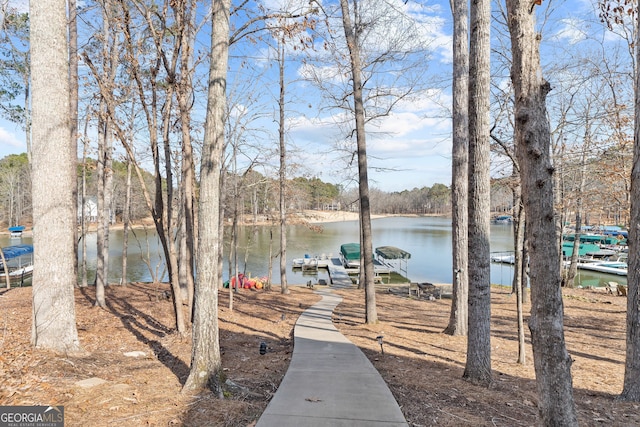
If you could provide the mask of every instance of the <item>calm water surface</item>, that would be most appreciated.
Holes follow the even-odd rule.
[[[373,246],[395,246],[411,253],[407,274],[410,281],[419,282],[452,283],[451,240],[451,222],[450,218],[430,217],[389,217],[372,220]],[[322,232],[302,225],[289,226],[287,236],[287,279],[289,284],[305,284],[310,280],[315,283],[320,279],[328,280],[327,273],[321,269],[318,273],[309,275],[291,268],[291,260],[306,255],[328,255],[337,256],[341,244],[359,242],[357,221],[320,224]],[[137,230],[129,236],[127,281],[151,281],[155,278],[167,279],[159,241],[154,231]],[[278,227],[242,227],[240,235],[239,268],[252,276],[266,276],[269,269],[269,246],[275,254],[279,246]],[[110,235],[109,282],[120,282],[122,259],[122,230],[113,230]],[[513,251],[513,229],[511,225],[494,224],[491,228],[491,252]],[[590,272],[580,274],[577,284],[597,286],[613,280],[626,284],[626,277],[614,277]],[[513,269],[508,265],[491,263],[491,282],[510,286]],[[96,233],[87,235],[87,260],[90,284],[95,274],[96,254]],[[9,240],[9,236],[0,236],[2,246],[21,243],[32,243],[29,237]],[[279,259],[273,259],[273,283],[280,284]],[[228,278],[228,269],[225,259],[224,278]]]

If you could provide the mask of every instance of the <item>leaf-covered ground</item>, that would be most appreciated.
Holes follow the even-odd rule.
[[[107,287],[108,309],[93,308],[94,288],[76,289],[76,311],[79,334],[84,351],[74,355],[61,355],[34,349],[29,344],[31,321],[30,288],[0,289],[0,405],[64,405],[66,426],[250,426],[257,420],[280,383],[293,351],[292,330],[298,315],[320,298],[306,287],[292,287],[291,295],[281,295],[277,288],[272,291],[245,290],[234,295],[234,309],[229,311],[227,289],[220,293],[221,346],[226,387],[223,401],[208,393],[191,397],[180,393],[190,361],[190,337],[180,338],[173,330],[171,302],[165,298],[167,285],[139,284]],[[516,364],[515,299],[502,288],[493,288],[492,359],[494,384],[488,389],[474,386],[461,379],[465,361],[466,338],[441,334],[449,318],[450,299],[418,299],[399,289],[380,288],[377,298],[380,323],[372,326],[364,325],[364,294],[356,289],[338,292],[345,299],[334,313],[335,325],[364,351],[388,383],[411,426],[515,426],[536,424],[537,401],[530,345],[525,366]],[[573,364],[574,388],[581,426],[640,425],[640,405],[615,401],[621,389],[624,370],[624,332],[626,299],[591,290],[565,290],[566,337]],[[268,343],[268,351],[264,356],[259,353],[260,342]],[[375,338],[383,334],[384,355]]]

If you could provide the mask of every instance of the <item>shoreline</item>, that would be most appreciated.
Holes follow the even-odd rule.
[[[359,221],[359,212],[311,210],[309,209],[288,214],[287,221],[288,225],[311,224],[320,224],[338,222]],[[252,215],[245,214],[240,217],[239,225],[255,225],[262,226],[277,225],[280,220],[274,220],[269,218],[264,215],[258,215],[256,220]],[[371,220],[392,217],[410,217],[414,218],[422,216],[430,216],[445,217],[448,215],[436,214],[426,214],[422,215],[414,214],[371,214]],[[153,220],[149,218],[146,218],[130,224],[130,228],[140,229],[147,228],[155,228]],[[32,224],[27,224],[23,235],[26,237],[32,237]],[[110,225],[109,229],[119,230],[124,228],[123,223],[120,222]],[[87,231],[91,232],[95,232],[97,227],[96,223],[90,223],[87,227]],[[0,231],[0,235],[9,235],[8,227],[3,227]],[[231,218],[225,218],[225,225],[229,225]]]
[[[313,224],[318,224],[336,222],[359,221],[359,212],[335,211],[305,210],[301,212],[292,214],[300,220]],[[415,216],[417,215],[405,214],[401,215],[383,214],[371,214],[371,220],[376,219],[394,216]]]

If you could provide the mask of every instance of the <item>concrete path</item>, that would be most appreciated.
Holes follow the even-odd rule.
[[[294,332],[294,351],[290,365],[284,378],[273,398],[257,423],[256,427],[301,427],[408,426],[398,405],[383,379],[364,354],[335,328],[331,320],[332,312],[342,299],[327,290],[317,291],[324,298],[305,311],[297,321]]]

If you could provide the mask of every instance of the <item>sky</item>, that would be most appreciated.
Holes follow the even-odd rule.
[[[397,6],[420,22],[421,35],[429,44],[429,54],[424,60],[426,91],[418,97],[402,100],[389,115],[367,126],[367,146],[370,186],[388,192],[408,190],[440,183],[451,185],[451,127],[448,110],[451,104],[449,79],[451,67],[451,14],[448,0],[427,1],[421,4],[401,1],[396,2]],[[317,177],[325,181],[348,186],[354,182],[348,179],[354,175],[345,172],[345,164],[348,158],[336,151],[335,146],[345,139],[345,131],[337,124],[344,116],[326,108],[317,89],[299,79],[306,75],[305,67],[315,67],[316,72],[321,68],[308,62],[287,64],[288,78],[297,82],[289,86],[295,92],[290,95],[298,106],[287,112],[288,141],[294,161],[303,167],[296,172],[301,175]],[[554,25],[550,27],[548,40],[571,45],[584,40],[587,29],[580,16],[593,12],[590,1],[571,0],[564,2],[544,1],[543,6],[553,10]],[[0,157],[26,151],[23,132],[20,126],[0,118]],[[255,46],[250,54],[257,63],[268,54]],[[26,10],[27,0],[9,0],[12,5]],[[273,120],[264,119],[259,126],[274,127]],[[376,40],[380,43],[393,35],[381,33]],[[265,5],[272,5],[276,0],[262,0]],[[336,70],[321,70],[332,74]],[[275,129],[269,129],[271,136]]]

